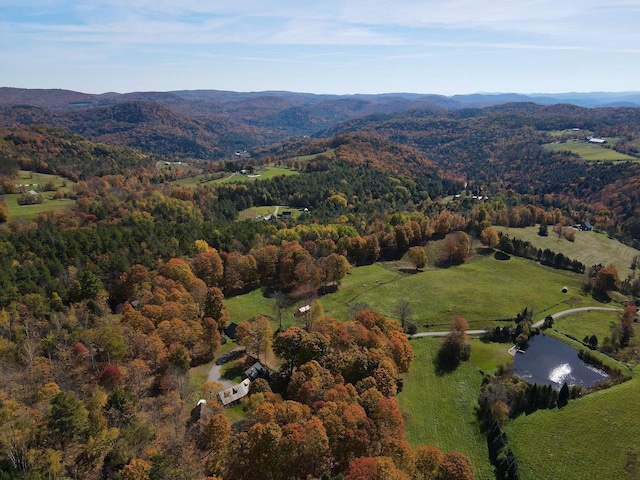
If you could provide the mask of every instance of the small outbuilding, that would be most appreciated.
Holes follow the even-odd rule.
[[[230,338],[230,339],[235,340],[236,336],[237,325],[235,322],[231,322],[224,330],[225,335]]]
[[[243,378],[248,379],[253,382],[255,380],[259,378],[268,379],[269,375],[268,371],[260,362],[256,362],[248,369],[243,373]]]

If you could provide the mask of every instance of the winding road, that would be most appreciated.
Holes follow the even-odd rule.
[[[574,308],[562,311],[551,315],[554,320],[562,316],[568,315],[585,311],[621,311],[621,308],[605,307],[580,307],[578,308]],[[409,338],[434,337],[445,337],[450,331],[439,331],[437,332],[426,332],[410,335]],[[467,335],[483,335],[487,330],[466,330]],[[536,328],[541,327],[544,323],[544,319],[532,324],[532,327]]]

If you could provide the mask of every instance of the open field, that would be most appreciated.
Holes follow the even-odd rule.
[[[470,263],[446,269],[431,270],[410,275],[404,275],[395,281],[364,292],[357,299],[389,316],[395,317],[394,312],[398,299],[407,299],[413,312],[413,319],[422,330],[446,330],[453,316],[463,316],[469,323],[471,328],[477,329],[495,325],[495,320],[512,318],[525,307],[533,308],[535,319],[572,307],[595,305],[595,300],[582,294],[582,280],[580,275],[564,273],[541,267],[535,263],[514,257],[507,261],[500,261],[491,256]],[[562,294],[563,285],[569,288],[569,294]]]
[[[170,182],[173,185],[190,188],[211,183],[246,182],[254,181],[258,179],[268,179],[282,175],[296,175],[301,173],[297,170],[286,167],[274,166],[264,166],[262,167],[257,167],[254,172],[247,175],[235,172],[231,173],[227,173],[222,177],[218,179],[209,181],[205,181],[206,175],[202,174],[191,177],[184,178]]]
[[[581,341],[586,336],[596,335],[600,345],[605,337],[610,337],[610,327],[618,323],[620,316],[620,312],[590,311],[586,311],[559,318],[554,321],[553,329],[565,335],[568,335]]]
[[[19,178],[15,183],[22,186],[27,190],[33,189],[38,190],[42,189],[50,181],[54,189],[61,189],[65,192],[68,192],[71,186],[75,185],[75,182],[58,175],[47,174],[21,170]]]
[[[239,220],[253,219],[260,220],[277,212],[280,214],[285,211],[291,211],[291,218],[295,219],[302,213],[299,209],[281,205],[277,206],[270,205],[272,206],[254,206],[239,212]]]
[[[362,301],[390,316],[398,298],[407,298],[414,312],[414,320],[442,321],[431,329],[446,329],[452,314],[460,314],[471,320],[471,325],[484,326],[485,320],[473,321],[479,317],[496,318],[514,315],[525,306],[536,306],[535,319],[575,306],[595,305],[596,301],[581,295],[580,276],[560,273],[514,257],[508,261],[500,261],[491,256],[461,266],[412,274],[399,273],[405,262],[380,263],[352,269],[339,291],[320,297],[326,313],[342,319],[349,318],[349,304]],[[507,352],[508,344],[484,343],[477,339],[471,339],[471,359],[452,373],[440,376],[436,375],[432,360],[442,340],[434,338],[421,338],[410,341],[416,357],[409,373],[403,375],[404,387],[398,398],[409,440],[414,445],[434,445],[444,451],[459,450],[471,458],[479,479],[493,479],[493,470],[488,460],[486,442],[476,421],[474,409],[481,384],[483,372],[492,372],[501,364],[509,364],[513,358]],[[584,478],[584,471],[574,475],[570,471],[572,442],[580,442],[583,437],[582,428],[598,416],[598,408],[606,408],[602,415],[610,419],[618,405],[612,400],[597,407],[588,407],[587,412],[566,417],[573,430],[561,442],[552,437],[563,430],[554,428],[555,417],[548,413],[562,415],[589,399],[590,395],[560,411],[538,412],[528,417],[520,417],[509,424],[509,434],[519,459],[524,454],[521,465],[528,473],[524,478]],[[261,313],[272,315],[273,300],[256,291],[227,300],[232,320],[237,322]],[[601,311],[593,314],[584,313],[559,319],[556,327],[561,331],[574,332],[610,321]],[[634,428],[629,422],[616,441],[624,451],[614,462],[626,461],[628,448],[640,448]],[[581,449],[605,440],[599,439],[577,443],[579,461],[587,460],[589,452]],[[540,463],[560,457],[558,470],[541,470]],[[292,306],[284,317],[284,327],[296,323],[292,315],[298,304]],[[534,419],[540,419],[541,425],[535,428],[527,424],[521,428],[518,422]],[[640,424],[640,413],[633,413],[633,425]],[[633,408],[636,402],[626,401],[625,411]],[[569,286],[569,294],[561,294],[561,286]],[[638,385],[629,392],[637,396],[640,389]],[[544,440],[537,439],[536,429],[541,430]],[[598,454],[601,462],[606,465],[606,456]],[[632,384],[635,380],[610,391]],[[593,478],[609,478],[605,474]],[[607,390],[593,395],[602,396]]]
[[[398,396],[398,401],[405,420],[405,427],[408,439],[412,445],[434,445],[445,452],[454,450],[462,452],[469,456],[476,470],[476,478],[482,480],[495,478],[489,461],[486,441],[476,420],[474,408],[480,391],[482,376],[475,364],[480,364],[492,372],[501,363],[509,362],[512,357],[507,353],[508,345],[492,343],[484,344],[477,339],[471,339],[471,361],[462,363],[454,372],[440,376],[436,375],[433,360],[442,339],[423,338],[412,340],[411,344],[414,350],[415,358],[409,373],[404,375],[404,389]]]
[[[290,158],[289,160],[301,162],[306,162],[310,160],[314,160],[317,156],[322,155],[327,156],[325,157],[333,158],[335,149],[334,148],[330,148],[323,152],[314,154],[298,156]]]
[[[32,205],[18,205],[17,200],[20,195],[16,194],[4,195],[3,197],[6,203],[10,219],[34,220],[39,214],[48,211],[70,210],[75,204],[75,200],[67,199],[48,199],[45,192],[43,203]]]
[[[326,314],[341,319],[349,319],[351,306],[362,303],[390,317],[396,317],[395,309],[399,299],[407,299],[413,313],[412,320],[418,324],[420,331],[437,330],[446,330],[454,316],[463,316],[474,329],[497,325],[496,320],[512,318],[525,307],[534,307],[534,320],[540,320],[549,314],[576,307],[599,305],[595,300],[582,294],[582,283],[581,276],[569,273],[562,273],[540,266],[533,262],[513,257],[507,261],[497,260],[492,255],[474,262],[445,269],[428,270],[414,274],[401,274],[384,262],[351,269],[337,292],[321,296],[319,300]],[[232,321],[238,322],[259,314],[273,315],[273,300],[263,296],[260,290],[228,299],[227,304],[231,313]],[[290,307],[285,314],[285,325],[302,304],[298,302]],[[561,293],[564,286],[569,288],[568,294]]]
[[[560,143],[554,143],[545,145],[545,149],[552,151],[569,151],[579,156],[586,161],[638,161],[637,158],[621,153],[617,152],[612,149],[603,147],[596,144],[589,143],[582,140],[570,140]]]
[[[589,478],[614,480],[640,478],[640,467],[637,456],[640,449],[640,410],[637,406],[637,401],[640,397],[640,382],[637,367],[635,377],[626,383],[593,393],[571,402],[561,410],[539,410],[530,415],[523,415],[507,423],[506,428],[510,443],[518,460],[520,476],[523,480],[563,479],[568,480]]]
[[[392,268],[386,262],[351,269],[338,291],[318,297],[326,313],[340,319],[349,319],[351,306],[362,303],[391,317],[396,317],[395,309],[399,299],[407,300],[413,313],[412,320],[418,324],[420,331],[447,329],[453,316],[463,316],[469,323],[471,328],[477,329],[504,323],[496,320],[512,318],[525,307],[534,308],[534,320],[540,320],[549,314],[575,307],[599,305],[595,300],[582,294],[582,276],[569,273],[561,273],[515,257],[507,261],[500,261],[491,256],[470,263],[446,269],[430,270],[413,274],[403,274]],[[273,300],[263,296],[260,290],[226,300],[232,320],[238,322],[258,314],[273,315]],[[303,303],[299,302],[290,307],[285,314],[285,327],[293,318],[293,312]],[[564,286],[569,288],[569,294],[561,293]]]
[[[22,170],[16,184],[24,188],[24,191],[34,190],[40,193],[43,198],[43,202],[39,204],[29,205],[18,205],[18,199],[22,194],[8,194],[1,196],[6,204],[10,219],[34,220],[41,213],[48,211],[55,211],[71,209],[75,205],[75,201],[70,199],[52,199],[54,192],[59,189],[66,193],[76,183],[61,176],[41,173],[31,172]],[[40,190],[48,184],[54,190],[44,192]]]
[[[593,265],[601,264],[605,266],[612,264],[616,266],[621,279],[625,278],[632,273],[630,266],[634,257],[640,255],[640,251],[624,244],[614,239],[608,238],[606,234],[589,231],[575,231],[575,242],[571,242],[563,238],[559,238],[549,227],[549,235],[544,237],[537,235],[538,226],[533,227],[517,228],[495,227],[500,231],[507,234],[512,238],[517,238],[528,241],[535,247],[543,249],[548,248],[557,253],[562,253],[569,258],[579,260],[588,268]]]

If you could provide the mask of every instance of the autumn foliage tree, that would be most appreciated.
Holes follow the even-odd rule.
[[[470,347],[467,343],[467,335],[468,323],[463,317],[454,317],[451,323],[449,332],[442,341],[436,359],[436,366],[439,371],[447,371],[455,369],[461,361],[467,360],[470,355]]]
[[[463,263],[470,251],[470,238],[465,232],[457,231],[447,235],[444,240],[442,261],[446,264],[451,265]]]
[[[423,268],[427,263],[428,258],[425,249],[419,246],[409,247],[409,249],[407,252],[407,257],[411,263],[415,266],[416,270]]]
[[[489,249],[493,249],[499,242],[499,237],[497,231],[494,227],[490,226],[483,229],[480,234],[480,238],[483,244],[487,246]]]

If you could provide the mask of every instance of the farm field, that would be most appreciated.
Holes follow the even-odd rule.
[[[558,239],[558,235],[549,228],[549,235],[545,237],[539,236],[537,226],[521,228],[495,227],[512,238],[529,241],[534,247],[544,249],[548,248],[557,253],[562,253],[569,258],[579,260],[588,268],[593,265],[601,264],[605,266],[613,264],[618,270],[619,276],[622,280],[632,273],[630,266],[634,257],[640,255],[640,251],[608,237],[603,233],[597,233],[593,231],[575,231],[575,241],[571,242],[563,238]]]
[[[610,337],[610,327],[618,322],[621,315],[617,312],[591,311],[585,311],[583,312],[578,312],[569,316],[557,318],[554,322],[553,329],[565,335],[570,336],[580,341],[586,336],[596,335],[600,345],[605,337]]]
[[[413,274],[403,274],[383,263],[355,268],[345,277],[339,291],[318,297],[325,313],[340,319],[349,319],[352,306],[359,303],[380,311],[387,316],[396,318],[395,308],[399,299],[407,299],[413,313],[412,320],[418,324],[420,331],[446,330],[453,316],[462,316],[469,322],[470,328],[477,329],[496,325],[496,320],[512,318],[525,307],[534,308],[534,320],[543,319],[546,315],[570,308],[600,304],[591,298],[582,294],[582,281],[579,275],[554,271],[540,266],[532,262],[513,257],[508,261],[500,261],[491,256],[466,264],[446,269],[430,270]],[[273,299],[263,297],[261,290],[226,299],[233,321],[238,322],[259,314],[273,315]],[[285,314],[285,318],[293,320],[293,313],[303,303],[299,302],[290,307]],[[569,288],[569,294],[561,293],[564,286]]]
[[[500,363],[510,362],[512,358],[507,352],[509,345],[493,343],[485,344],[477,339],[470,339],[471,349],[471,358],[469,362],[464,362],[453,372],[440,376],[435,373],[433,359],[439,347],[441,340],[432,338],[421,338],[410,341],[416,356],[409,373],[403,376],[404,388],[397,398],[404,417],[408,440],[413,445],[433,445],[446,452],[454,450],[460,451],[469,456],[476,470],[476,478],[482,480],[495,478],[492,467],[489,461],[486,441],[476,420],[474,408],[479,394],[483,375],[478,369],[478,364],[488,371],[494,371]]]
[[[270,205],[272,206],[254,206],[239,212],[238,220],[255,219],[259,220],[276,213],[282,214],[283,211],[291,211],[291,218],[295,219],[299,216],[301,212],[299,209],[281,205],[276,206]]]
[[[301,172],[287,167],[273,166],[266,166],[256,168],[253,173],[247,175],[235,172],[231,173],[227,173],[221,178],[207,182],[203,180],[206,178],[204,174],[197,175],[192,177],[184,178],[170,182],[171,184],[183,187],[192,188],[201,185],[205,185],[209,183],[247,182],[254,181],[258,179],[269,179],[281,175],[296,175]]]
[[[363,292],[357,299],[393,318],[398,299],[407,299],[413,313],[413,321],[417,323],[420,330],[446,330],[453,316],[462,316],[469,322],[470,328],[477,329],[495,325],[496,320],[512,318],[525,307],[533,308],[535,319],[568,308],[598,304],[594,300],[582,294],[582,280],[580,275],[564,273],[541,267],[535,263],[514,257],[507,261],[500,261],[491,256],[473,262],[446,269],[431,270],[410,275],[404,275],[397,280]],[[561,289],[568,286],[569,294],[563,294]]]
[[[29,205],[18,205],[18,199],[22,194],[7,194],[2,197],[6,204],[10,219],[34,220],[39,214],[48,211],[58,211],[71,209],[75,204],[75,200],[68,199],[64,198],[60,199],[52,199],[54,192],[59,189],[66,193],[76,183],[61,176],[42,173],[31,172],[22,170],[16,183],[25,191],[34,190],[40,192],[43,198],[43,202],[39,204]],[[48,183],[51,191],[41,191]]]
[[[520,477],[524,480],[605,478],[609,480],[635,479],[640,477],[637,453],[640,449],[640,411],[637,407],[637,400],[640,396],[639,366],[635,368],[633,379],[625,383],[587,395],[568,404],[561,410],[539,410],[530,415],[523,415],[506,423],[506,431],[518,462]]]
[[[621,153],[617,152],[612,149],[599,146],[599,145],[588,143],[582,140],[569,140],[565,142],[548,144],[543,147],[551,151],[569,151],[579,156],[584,160],[589,161],[637,161],[637,158]]]

